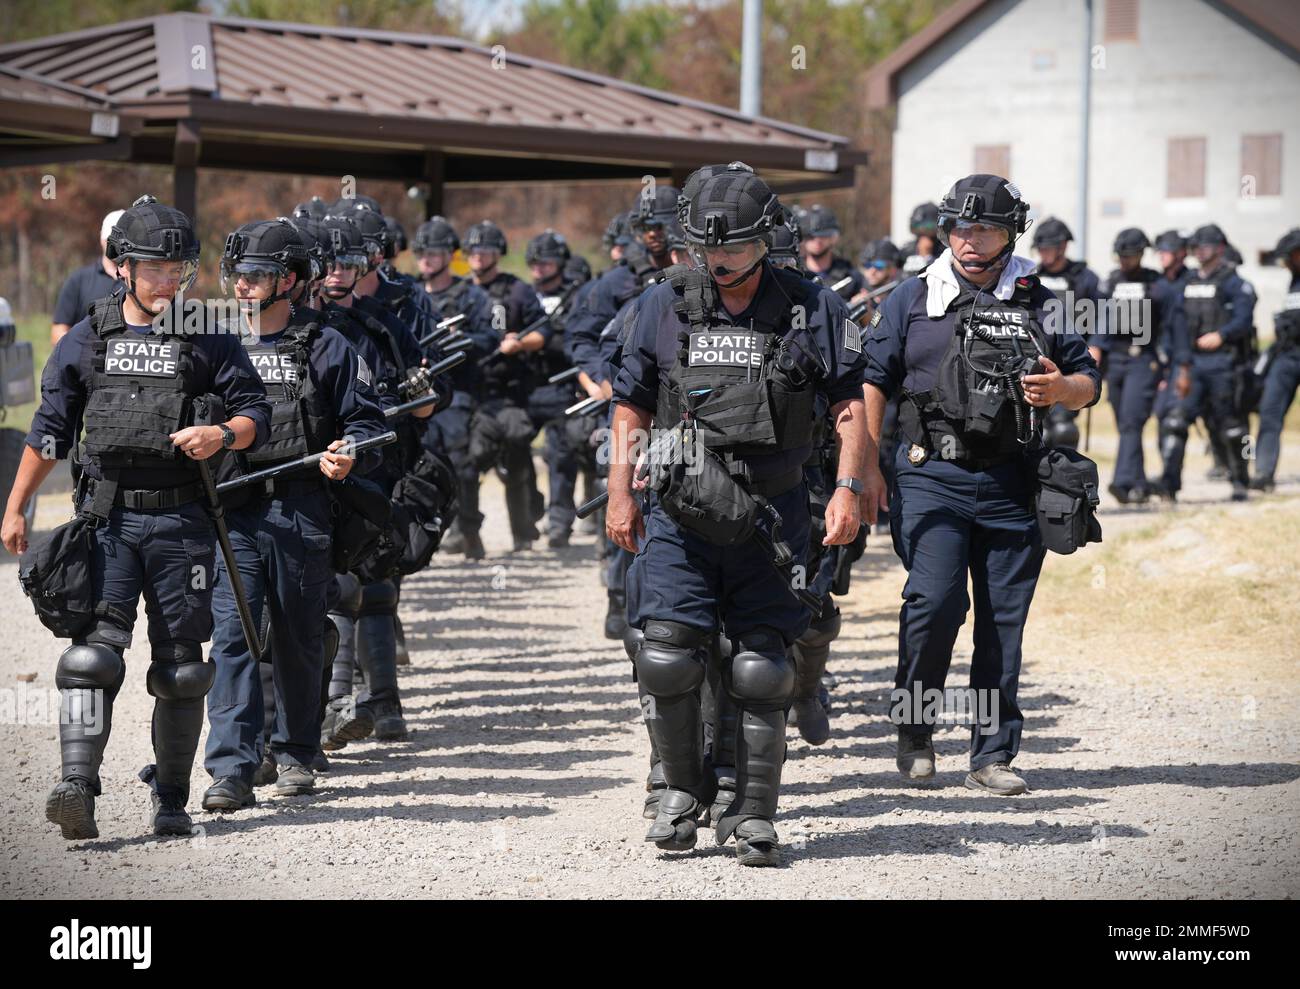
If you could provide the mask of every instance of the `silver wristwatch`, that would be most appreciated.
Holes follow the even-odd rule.
[[[853,494],[860,495],[863,491],[863,483],[856,478],[843,478],[836,480],[835,488],[848,488]]]

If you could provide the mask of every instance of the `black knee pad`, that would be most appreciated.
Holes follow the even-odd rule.
[[[363,585],[360,592],[360,606],[358,616],[375,615],[395,615],[399,598],[397,586],[389,579]]]
[[[355,620],[361,606],[361,590],[362,586],[360,581],[353,573],[336,574],[335,581],[338,591],[338,599],[331,611],[339,614],[344,617]]]
[[[104,644],[88,643],[68,646],[58,660],[55,678],[56,686],[61,689],[85,688],[90,689],[113,687],[122,673],[124,664],[120,652]]]
[[[155,644],[152,649],[151,662],[146,678],[147,691],[153,697],[164,700],[188,700],[203,697],[211,687],[215,676],[215,664],[204,662],[200,643],[188,640],[174,640]]]
[[[644,634],[642,630],[628,624],[623,636],[623,642],[626,653],[629,659],[635,663],[638,652],[644,639]]]
[[[1189,422],[1181,406],[1174,406],[1159,420],[1159,427],[1161,432],[1185,441],[1189,433]]]
[[[737,699],[752,705],[785,705],[794,688],[794,667],[789,657],[782,637],[772,629],[757,629],[738,636],[738,649],[730,664],[730,689]]]
[[[837,608],[829,617],[813,621],[797,641],[798,645],[808,648],[816,648],[828,646],[837,638],[841,630],[841,615]]]
[[[710,636],[709,632],[677,622],[653,619],[646,623],[643,641],[635,659],[638,682],[646,692],[659,697],[673,697],[688,693],[701,685],[705,675],[704,653],[701,647]]]

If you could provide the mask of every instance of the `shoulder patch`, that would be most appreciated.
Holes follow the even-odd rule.
[[[372,373],[370,369],[362,356],[357,354],[358,368],[357,379],[367,386],[372,386]]]
[[[874,328],[879,325],[883,317],[882,309],[878,308],[873,314],[870,321],[870,326]]]
[[[844,339],[844,345],[846,349],[856,354],[862,354],[862,346],[859,328],[856,322],[845,316]]]

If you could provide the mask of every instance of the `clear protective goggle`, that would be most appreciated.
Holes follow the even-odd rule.
[[[268,263],[242,262],[232,264],[224,261],[220,265],[220,278],[223,292],[231,292],[241,281],[256,289],[269,288],[274,286],[276,279],[284,277],[286,272],[282,267]]]
[[[175,280],[179,285],[179,291],[186,291],[191,287],[198,273],[198,262],[194,260],[172,261],[156,259],[147,259],[131,258],[131,271],[136,278],[141,276],[152,285],[165,285]]]
[[[709,256],[725,255],[729,258],[742,258],[754,253],[750,260],[756,260],[766,254],[766,244],[761,240],[756,239],[733,243],[727,243],[711,247],[707,247],[703,244],[692,242],[688,243],[687,247],[689,255],[696,264],[702,266],[707,266]]]
[[[364,271],[368,268],[368,260],[364,255],[348,254],[339,254],[328,260],[326,268],[327,274],[336,271],[345,271],[349,270]]]

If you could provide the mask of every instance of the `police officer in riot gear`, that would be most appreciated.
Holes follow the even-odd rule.
[[[1259,408],[1259,422],[1256,449],[1255,475],[1249,484],[1256,490],[1269,491],[1274,487],[1274,476],[1280,452],[1280,441],[1283,422],[1300,384],[1300,228],[1293,228],[1280,239],[1273,256],[1288,269],[1291,279],[1282,310],[1274,315],[1275,340],[1270,351]]]
[[[1165,279],[1176,284],[1181,288],[1192,276],[1192,271],[1185,264],[1188,248],[1187,238],[1174,229],[1169,229],[1158,235],[1154,244],[1161,270]]]
[[[1080,325],[1086,312],[1090,324],[1099,296],[1099,279],[1083,260],[1070,260],[1067,255],[1068,244],[1073,240],[1071,232],[1064,222],[1054,217],[1048,217],[1035,226],[1032,243],[1040,258],[1038,269],[1039,283],[1055,294],[1063,308],[1062,314]],[[1077,412],[1063,408],[1054,408],[1048,414],[1046,439],[1051,446],[1076,447],[1080,437],[1076,422]],[[1094,324],[1087,329],[1096,330]]]
[[[578,470],[577,452],[566,433],[565,409],[574,403],[574,388],[569,383],[549,384],[547,379],[571,367],[565,352],[564,325],[574,306],[576,296],[582,283],[565,277],[564,267],[572,255],[569,246],[562,234],[548,229],[529,241],[525,255],[533,280],[533,287],[554,332],[535,358],[538,383],[528,396],[528,409],[535,426],[545,431],[545,457],[548,474],[547,541],[551,548],[567,547],[575,517],[574,493]]]
[[[248,223],[228,236],[221,262],[222,286],[239,300],[242,324],[228,331],[242,335],[244,346],[273,403],[270,437],[255,453],[238,456],[238,475],[325,451],[316,474],[287,475],[246,491],[226,515],[232,545],[254,620],[260,626],[262,611],[269,611],[276,720],[269,753],[278,773],[277,795],[312,793],[315,781],[310,766],[318,751],[327,589],[331,581],[331,505],[326,484],[344,479],[355,467],[363,473],[379,461],[378,452],[363,453],[356,464],[348,445],[383,433],[387,427],[370,384],[371,373],[339,332],[322,325],[320,312],[290,303],[297,283],[311,278],[311,260],[298,232],[284,219]],[[254,804],[253,777],[262,761],[263,697],[256,662],[241,631],[230,579],[221,560],[213,609],[217,624],[211,658],[217,670],[208,698],[209,733],[204,764],[215,781],[202,798],[206,810],[234,810]]]
[[[1142,432],[1152,412],[1160,379],[1171,364],[1177,380],[1190,374],[1190,355],[1180,293],[1161,273],[1142,266],[1143,254],[1150,244],[1145,234],[1135,227],[1118,232],[1113,247],[1120,266],[1110,274],[1099,292],[1103,302],[1096,331],[1090,340],[1090,353],[1104,370],[1120,439],[1110,492],[1121,504],[1146,502],[1149,494],[1143,461]]]
[[[811,451],[814,403],[820,394],[829,404],[841,443],[840,476],[827,511],[827,545],[850,541],[859,527],[857,496],[862,457],[861,340],[840,299],[819,286],[766,262],[767,241],[785,214],[772,191],[747,167],[738,163],[706,169],[704,179],[687,181],[680,218],[698,268],[674,273],[644,297],[614,385],[615,407],[606,525],[609,537],[628,551],[639,551],[628,575],[628,622],[644,632],[634,666],[666,783],[646,839],[669,851],[693,848],[698,818],[711,804],[718,784],[703,755],[700,692],[711,646],[720,628],[733,645],[721,682],[737,705],[735,797],[713,820],[719,842],[735,837],[739,863],[752,866],[779,862],[779,844],[773,823],[784,751],[785,713],[795,678],[788,648],[807,626],[811,612],[779,563],[804,560],[810,524],[802,468]],[[660,432],[649,456],[652,495],[644,519],[633,489],[633,439],[647,437],[653,416]]]
[[[1253,289],[1224,259],[1227,238],[1219,227],[1211,223],[1198,229],[1190,239],[1200,266],[1196,274],[1183,285],[1182,294],[1191,352],[1191,379],[1189,393],[1170,408],[1163,419],[1166,435],[1162,443],[1166,467],[1160,483],[1161,493],[1172,499],[1180,489],[1184,452],[1190,424],[1203,415],[1211,441],[1228,470],[1233,500],[1246,500],[1248,488],[1248,418],[1238,407],[1234,371],[1249,344],[1256,296]]]
[[[356,571],[339,575],[337,601],[328,613],[340,636],[329,689],[330,696],[321,729],[321,745],[329,751],[372,734],[380,740],[403,740],[408,734],[402,713],[396,673],[398,644],[397,619],[399,583],[392,573],[372,573],[359,566]],[[322,286],[323,321],[349,341],[372,372],[374,388],[382,410],[428,393],[428,381],[410,391],[410,374],[423,360],[413,337],[381,306],[354,293],[371,264],[370,248],[353,218],[330,214],[321,222],[333,248],[329,267]],[[369,477],[390,494],[421,454],[423,424],[435,410],[431,405],[394,424],[400,440],[384,449],[382,461]],[[352,696],[354,663],[365,676],[365,689],[355,700]]]
[[[521,279],[499,269],[499,262],[509,249],[505,235],[496,224],[484,219],[466,232],[465,247],[475,282],[493,300],[493,327],[501,335],[494,360],[484,366],[481,404],[471,424],[471,449],[480,471],[495,467],[504,485],[514,551],[528,550],[539,534],[534,524],[546,513],[545,499],[539,491],[530,446],[537,431],[527,409],[530,394],[536,384],[533,364],[527,356],[545,347],[554,333],[535,292]]]
[[[425,290],[432,303],[436,320],[441,321],[463,314],[466,318],[458,330],[475,343],[466,361],[450,372],[454,391],[451,405],[432,420],[425,439],[426,447],[437,447],[450,458],[458,480],[458,513],[440,548],[449,553],[463,552],[467,560],[483,559],[485,552],[479,532],[484,518],[479,509],[480,474],[470,455],[470,423],[477,405],[481,382],[478,360],[497,350],[502,338],[492,327],[492,299],[470,279],[454,275],[450,265],[461,244],[455,228],[444,218],[436,215],[419,226],[412,246]]]
[[[797,219],[804,261],[804,270],[824,287],[832,287],[848,279],[849,284],[837,290],[843,299],[849,300],[858,295],[865,288],[865,280],[849,259],[833,253],[841,234],[839,222],[833,210],[820,205],[814,205],[799,212]]]
[[[1084,342],[1068,323],[1052,334],[1044,331],[1053,294],[1032,275],[1033,263],[1012,253],[1016,239],[1026,228],[1029,207],[1013,184],[998,176],[976,174],[957,181],[940,203],[938,233],[947,250],[922,273],[896,289],[873,321],[867,343],[866,401],[871,452],[878,441],[886,399],[898,393],[901,441],[889,506],[893,546],[909,573],[900,614],[898,688],[905,702],[896,706],[899,771],[913,779],[934,775],[933,723],[916,723],[913,696],[944,686],[956,637],[968,611],[967,579],[973,582],[975,615],[970,687],[992,692],[999,707],[995,732],[972,726],[970,787],[999,795],[1025,792],[1025,782],[1009,768],[1018,751],[1023,720],[1016,699],[1023,629],[1045,552],[1035,513],[1026,456],[1040,441],[1040,413],[1058,403],[1075,410],[1097,401],[1101,378]],[[885,481],[869,455],[864,508],[869,522],[885,493]]]
[[[901,248],[903,274],[908,276],[918,274],[933,261],[940,251],[937,236],[938,207],[932,203],[926,202],[917,205],[912,212],[909,221],[909,229],[914,239]]]
[[[83,472],[76,496],[77,510],[94,521],[91,572],[95,615],[61,656],[54,678],[63,695],[60,728],[62,779],[47,799],[46,814],[68,840],[97,837],[93,800],[99,793],[99,769],[109,734],[113,701],[125,678],[124,653],[131,641],[139,598],[144,595],[152,657],[145,684],[155,700],[152,728],[155,761],[139,774],[152,788],[153,829],[156,834],[188,834],[191,824],[185,806],[203,718],[203,698],[212,683],[214,665],[203,662],[202,645],[211,635],[215,531],[205,510],[198,463],[223,450],[251,450],[268,438],[270,411],[264,389],[237,338],[208,323],[207,311],[182,312],[183,294],[196,274],[200,246],[188,216],[145,195],[124,212],[110,231],[106,254],[116,265],[125,291],[103,299],[59,341],[43,373],[42,397],[5,513],[2,541],[12,553],[26,551],[25,504],[58,460],[69,455],[84,427]]]

